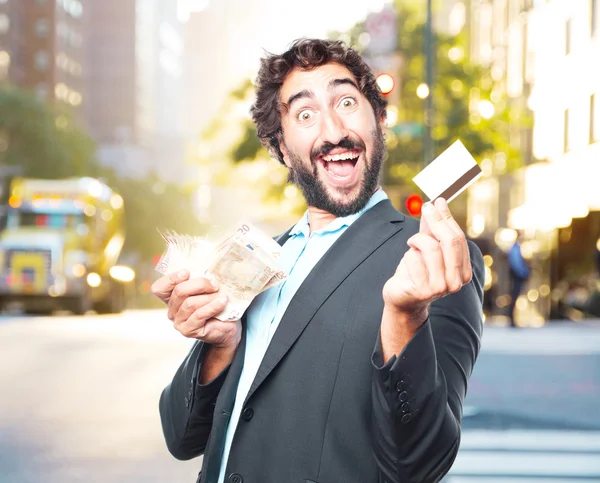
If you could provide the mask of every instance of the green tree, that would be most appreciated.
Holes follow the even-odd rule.
[[[124,251],[129,253],[133,252],[137,253],[142,264],[149,264],[153,256],[162,253],[166,244],[158,232],[171,230],[184,234],[201,235],[204,228],[199,222],[194,213],[192,198],[193,193],[191,189],[166,183],[152,175],[142,180],[114,177],[106,178],[107,183],[123,196],[126,216],[126,238]]]
[[[438,155],[457,139],[461,140],[476,159],[495,158],[500,172],[515,170],[522,164],[522,154],[511,146],[509,132],[517,125],[522,127],[531,123],[521,106],[510,104],[499,85],[493,78],[489,69],[472,63],[466,54],[468,47],[465,33],[453,36],[434,32],[435,61],[433,97],[434,111],[432,136],[434,144],[434,156]],[[396,1],[399,25],[398,50],[403,60],[403,65],[400,80],[400,101],[397,107],[398,123],[388,131],[388,146],[389,158],[385,179],[387,184],[406,184],[429,160],[424,160],[424,138],[422,132],[413,128],[424,124],[424,100],[417,96],[417,87],[425,81],[425,60],[424,52],[425,26],[422,13],[415,6]]]
[[[0,87],[0,164],[21,166],[24,176],[54,179],[70,176],[81,176],[89,173],[94,167],[94,145],[90,137],[78,127],[67,111],[44,103],[28,92],[13,86],[8,85]]]
[[[58,179],[70,177],[91,176],[102,180],[123,196],[125,207],[126,240],[124,252],[135,252],[146,264],[154,254],[163,252],[164,243],[157,230],[173,230],[185,233],[199,233],[200,227],[194,214],[191,189],[160,182],[155,176],[151,175],[144,179],[136,179],[119,176],[110,169],[99,165],[95,157],[95,145],[87,133],[80,128],[67,111],[56,105],[45,104],[29,92],[13,86],[0,86],[0,165],[10,165],[22,167],[21,176],[45,179]]]

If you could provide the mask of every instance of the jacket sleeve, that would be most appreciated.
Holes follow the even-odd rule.
[[[458,292],[438,300],[431,305],[429,318],[397,357],[393,356],[385,365],[379,337],[372,358],[374,369],[372,389],[374,453],[380,470],[379,483],[436,483],[448,472],[454,461],[459,447],[463,403],[467,389],[467,383],[479,352],[483,326],[482,315],[484,268],[481,252],[473,243],[469,242],[474,278]]]
[[[217,397],[229,370],[229,366],[222,371],[214,380],[205,385],[198,384],[198,376],[208,346],[199,340],[193,346],[190,352],[177,371],[172,381],[163,391],[160,397],[159,408],[163,432],[168,449],[175,458],[182,460],[186,460],[199,456],[204,453],[212,426],[214,409]]]

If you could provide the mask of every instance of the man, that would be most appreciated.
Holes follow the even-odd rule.
[[[508,255],[509,270],[511,282],[511,299],[509,307],[509,319],[511,327],[515,328],[518,327],[516,323],[515,312],[516,304],[524,285],[531,275],[531,269],[528,263],[522,255],[521,246],[522,235],[519,231],[517,234],[517,238],[509,250]]]
[[[162,277],[153,285],[153,292],[168,304],[168,315],[180,333],[198,340],[159,399],[165,443],[174,457],[185,460],[204,454],[199,483],[330,483],[437,482],[449,469],[457,453],[465,388],[479,350],[482,327],[483,260],[479,251],[468,242],[442,199],[424,206],[421,223],[396,211],[378,185],[385,151],[383,133],[386,104],[376,86],[374,75],[358,54],[337,41],[297,40],[286,53],[263,58],[257,81],[257,99],[252,111],[260,139],[289,170],[290,179],[302,189],[309,210],[297,224],[277,240],[282,246],[281,262],[290,275],[284,284],[258,295],[240,321],[224,323],[214,318],[227,302],[207,279],[188,280],[186,272]]]

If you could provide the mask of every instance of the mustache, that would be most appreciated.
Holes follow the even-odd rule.
[[[338,148],[350,150],[355,150],[360,149],[364,151],[365,149],[365,143],[359,140],[355,141],[348,138],[344,138],[338,144],[334,144],[327,142],[323,143],[319,148],[315,149],[311,152],[311,158],[313,162],[319,157],[325,156],[335,149]]]

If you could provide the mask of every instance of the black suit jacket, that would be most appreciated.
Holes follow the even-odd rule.
[[[459,445],[462,405],[479,348],[482,330],[483,262],[480,251],[470,242],[473,280],[458,292],[432,303],[429,319],[398,356],[383,364],[379,331],[383,308],[382,287],[395,271],[407,248],[407,240],[419,230],[419,222],[396,211],[387,199],[373,207],[352,224],[315,266],[291,301],[270,344],[244,404],[227,465],[225,483],[422,483],[439,481],[453,463]],[[221,454],[244,359],[245,337],[231,365],[209,384],[200,386],[197,379],[207,345],[197,342],[160,397],[160,413],[167,447],[176,458],[184,460],[204,454],[200,483],[217,483]]]

